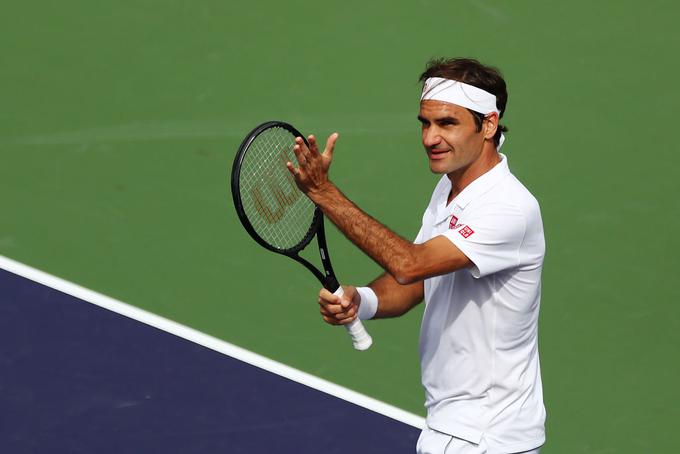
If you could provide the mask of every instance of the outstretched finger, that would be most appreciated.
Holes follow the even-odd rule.
[[[295,142],[294,151],[298,157],[298,161],[300,161],[300,157],[301,155],[304,162],[310,162],[313,158],[312,154],[309,149],[309,148],[305,142],[301,137],[296,137]]]
[[[303,141],[298,142],[298,138],[293,148],[293,151],[296,157],[298,164],[300,168],[304,167],[308,161],[303,148],[300,144],[301,143],[304,145]]]
[[[295,178],[300,175],[300,170],[294,166],[292,162],[287,162],[286,165],[287,168],[294,178]]]
[[[314,154],[319,154],[318,146],[315,135],[309,135],[308,138],[309,147],[310,151]]]
[[[328,158],[332,159],[334,148],[337,141],[339,137],[339,133],[335,132],[328,137],[325,148],[324,153]]]

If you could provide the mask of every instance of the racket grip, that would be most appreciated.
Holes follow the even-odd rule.
[[[357,318],[349,324],[344,325],[350,335],[354,348],[361,351],[366,350],[372,345],[372,337],[368,333],[360,320]],[[334,292],[334,295],[341,296],[345,294],[341,286]]]

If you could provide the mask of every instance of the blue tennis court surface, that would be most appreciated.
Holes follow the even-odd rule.
[[[297,453],[413,453],[419,432],[417,428],[277,375],[161,330],[0,269],[0,453]]]

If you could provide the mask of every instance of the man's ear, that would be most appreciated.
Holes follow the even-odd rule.
[[[493,139],[499,126],[499,117],[497,113],[491,112],[485,117],[484,122],[483,130],[485,139]]]

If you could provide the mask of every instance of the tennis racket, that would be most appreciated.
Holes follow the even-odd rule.
[[[293,150],[296,136],[307,142],[303,135],[291,125],[280,121],[271,121],[259,125],[248,134],[240,145],[233,164],[231,179],[231,186],[234,204],[242,225],[255,241],[268,250],[287,256],[300,263],[318,279],[324,287],[339,297],[344,293],[333,271],[326,244],[323,215],[320,209],[298,189],[292,176],[286,166],[286,162],[297,162]],[[345,326],[356,350],[367,350],[373,341],[358,318]],[[316,235],[323,272],[299,255]]]

